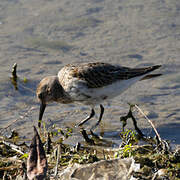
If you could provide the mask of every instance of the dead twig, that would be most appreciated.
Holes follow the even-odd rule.
[[[57,152],[56,165],[54,169],[54,176],[53,174],[54,178],[57,176],[58,172],[58,166],[61,152],[61,145],[59,144],[57,148]]]
[[[159,134],[151,120],[149,119],[139,107],[140,106],[135,105],[135,106],[138,110],[145,118],[147,121],[148,119],[148,121],[151,125],[157,137],[159,142],[162,142],[162,140]]]
[[[11,80],[13,85],[14,85],[15,90],[18,90],[17,83],[17,64],[16,62],[13,66],[12,71],[12,76]]]
[[[2,143],[3,143],[8,146],[15,151],[21,154],[24,154],[17,145],[14,144],[3,140]]]
[[[49,131],[48,133],[47,144],[47,154],[50,154],[52,149],[52,144],[51,146],[52,143]]]
[[[13,66],[12,71],[12,76],[15,81],[17,78],[17,64],[16,62]]]

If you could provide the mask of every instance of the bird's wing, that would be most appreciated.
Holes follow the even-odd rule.
[[[156,69],[161,66],[153,66],[145,68],[130,68],[117,65],[113,65],[106,63],[96,62],[98,63],[89,63],[75,64],[71,64],[67,65],[59,72],[62,72],[58,74],[61,84],[65,83],[68,79],[73,77],[82,80],[86,83],[89,88],[97,88],[112,84],[114,82],[122,80],[126,80],[134,77],[143,75]]]

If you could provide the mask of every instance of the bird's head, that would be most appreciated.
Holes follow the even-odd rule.
[[[61,95],[62,90],[62,86],[60,84],[57,76],[48,76],[41,80],[38,86],[36,91],[37,97],[40,103],[39,120],[38,126],[40,127],[41,126],[41,122],[43,115],[44,112],[47,104],[56,101],[58,101],[58,99]]]

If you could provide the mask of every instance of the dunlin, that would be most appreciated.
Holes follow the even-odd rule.
[[[160,75],[161,74],[148,74],[151,72],[159,68],[161,66],[159,65],[141,68],[132,68],[109,64],[107,63],[98,62],[96,63],[87,63],[73,64],[69,64],[63,67],[59,72],[57,76],[49,76],[42,79],[37,88],[37,96],[40,102],[39,122],[38,125],[40,128],[43,114],[47,104],[53,102],[58,102],[64,104],[66,104],[78,102],[91,107],[91,112],[89,116],[78,124],[78,126],[81,126],[95,115],[94,106],[96,105],[100,105],[100,115],[95,127],[99,124],[102,118],[104,112],[104,108],[101,103],[106,100],[113,98],[119,95],[135,83],[140,80],[147,79]]]

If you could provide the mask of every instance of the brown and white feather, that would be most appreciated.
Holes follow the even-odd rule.
[[[143,75],[154,70],[154,69],[158,67],[153,66],[144,68],[130,68],[117,65],[113,65],[106,63],[102,63],[99,62],[95,63],[89,63],[73,64],[69,64],[62,68],[58,74],[59,80],[62,86],[65,86],[68,81],[73,78],[79,78],[77,79],[82,80],[87,83],[88,88],[98,88],[109,85],[117,81],[124,80],[126,80],[134,77]]]

